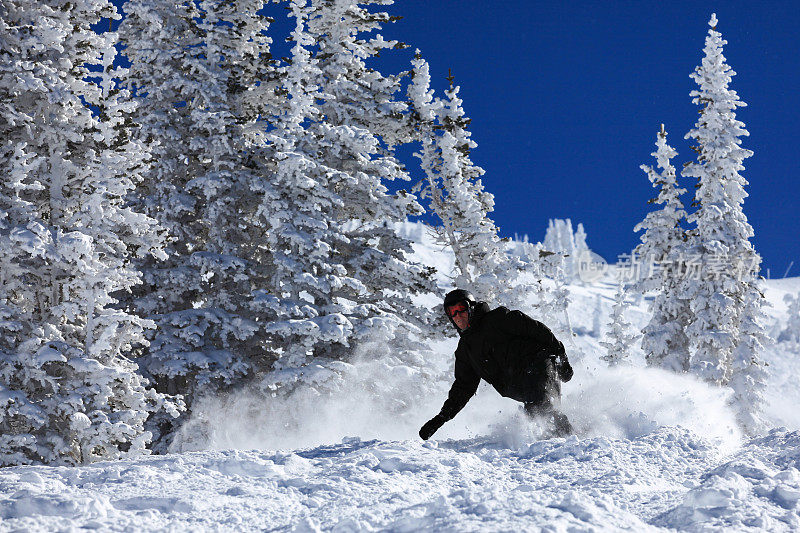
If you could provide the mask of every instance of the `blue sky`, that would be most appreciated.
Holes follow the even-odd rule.
[[[683,135],[695,124],[698,109],[688,95],[695,86],[689,75],[701,59],[710,14],[716,11],[723,36],[728,42],[724,53],[736,73],[731,86],[749,106],[737,112],[751,134],[742,144],[755,152],[745,163],[744,177],[750,182],[744,210],[756,233],[752,241],[764,260],[762,274],[781,278],[794,260],[789,275],[800,276],[800,243],[797,216],[800,196],[794,140],[798,127],[800,71],[800,11],[793,2],[692,1],[560,2],[522,0],[400,0],[386,10],[404,18],[381,33],[408,43],[412,48],[383,57],[381,70],[407,70],[413,50],[418,47],[429,62],[438,95],[446,86],[448,68],[455,74],[478,148],[472,152],[473,161],[485,169],[484,184],[495,196],[496,206],[492,215],[504,237],[527,233],[532,240],[542,240],[549,218],[570,218],[585,225],[590,247],[611,262],[640,242],[632,228],[651,210],[646,201],[657,194],[638,165],[653,163],[654,142],[661,123],[665,123],[669,142],[680,154],[672,161],[678,169],[694,155]],[[693,193],[695,179],[681,179],[681,185]],[[287,25],[280,20],[274,27],[281,39]],[[404,152],[403,159],[412,170],[417,162]],[[274,7],[270,10],[281,19],[286,11]],[[285,53],[278,44],[275,55]]]
[[[684,136],[697,120],[697,109],[688,94],[696,85],[688,76],[700,61],[711,12],[717,12],[719,30],[728,42],[724,53],[736,73],[731,86],[748,105],[737,113],[750,132],[742,144],[755,152],[742,174],[750,183],[744,210],[755,231],[754,245],[764,259],[762,274],[782,278],[791,261],[795,261],[788,275],[800,275],[799,201],[798,160],[794,141],[798,128],[800,69],[800,10],[792,2],[571,2],[440,0],[435,2],[399,1],[390,10],[404,18],[385,33],[421,49],[441,90],[449,67],[456,77],[478,147],[471,156],[485,169],[484,184],[496,197],[494,217],[504,236],[528,233],[534,241],[542,239],[549,218],[570,218],[585,225],[590,247],[610,261],[629,251],[640,241],[632,229],[650,209],[646,202],[656,193],[638,165],[655,163],[651,155],[661,122],[669,132],[668,141],[680,153],[672,162],[679,168],[694,157]],[[696,179],[683,179],[681,184],[693,194]]]

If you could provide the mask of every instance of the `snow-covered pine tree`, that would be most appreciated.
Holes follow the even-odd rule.
[[[782,341],[787,341],[795,345],[800,344],[800,292],[794,295],[790,294],[783,295],[788,308],[787,313],[788,317],[785,329],[779,335],[778,339]]]
[[[380,161],[390,161],[395,145],[409,142],[410,134],[405,126],[408,104],[398,96],[405,73],[386,75],[376,68],[385,51],[405,49],[407,45],[394,40],[386,41],[379,32],[386,22],[394,22],[400,18],[371,7],[392,4],[385,0],[313,0],[311,3],[307,31],[314,41],[312,55],[318,66],[321,78],[320,83],[323,98],[319,104],[327,122],[336,127],[346,125],[366,130],[379,141]],[[389,179],[394,179],[398,172],[389,166]]]
[[[314,43],[306,31],[309,10],[303,0],[293,0],[290,7],[297,24],[290,37],[295,42],[281,82],[289,99],[284,110],[275,120],[274,127],[266,136],[274,148],[275,168],[270,187],[259,208],[267,230],[262,245],[270,265],[270,275],[261,286],[253,306],[267,318],[266,331],[270,339],[269,349],[276,356],[275,369],[292,371],[306,364],[315,353],[326,352],[336,346],[347,346],[354,326],[335,304],[334,297],[348,295],[353,300],[366,290],[364,286],[348,274],[345,266],[331,257],[334,248],[343,246],[347,241],[339,226],[331,224],[333,212],[344,204],[337,191],[354,185],[354,178],[325,165],[319,158],[319,137],[307,126],[321,119],[315,100],[321,96],[318,84],[320,73],[308,49]]]
[[[541,318],[536,318],[546,324],[566,346],[575,346],[573,339],[574,335],[569,315],[570,294],[565,272],[568,258],[563,252],[552,253],[539,247],[539,256],[532,271],[536,280],[541,280],[543,291],[539,291],[539,295],[536,299],[535,309]]]
[[[443,100],[433,98],[430,88],[429,65],[418,53],[413,62],[412,81],[408,91],[414,112],[422,148],[417,154],[427,178],[421,183],[421,196],[430,200],[431,209],[442,223],[434,228],[438,242],[453,249],[456,260],[455,286],[469,290],[477,297],[493,306],[502,304],[516,309],[531,307],[531,293],[518,283],[524,264],[515,257],[506,253],[504,244],[498,236],[498,229],[488,215],[494,209],[494,196],[484,189],[480,177],[485,171],[470,160],[470,151],[477,146],[467,128],[470,121],[466,116],[458,95],[460,88],[453,85],[453,77],[449,76],[450,85]]]
[[[580,268],[579,263],[585,258],[586,254],[590,251],[587,242],[587,235],[582,223],[578,223],[578,225],[574,236],[575,248],[575,256],[576,268]]]
[[[726,63],[721,50],[726,42],[716,30],[716,15],[712,15],[701,64],[691,76],[700,87],[691,93],[694,103],[703,106],[696,127],[685,136],[696,141],[698,161],[687,165],[681,174],[698,178],[695,200],[697,210],[686,219],[697,226],[691,232],[686,252],[700,267],[696,276],[689,272],[682,276],[681,294],[690,304],[692,319],[685,331],[691,343],[691,371],[709,382],[732,385],[735,392],[734,400],[745,430],[757,431],[756,412],[761,402],[764,377],[760,352],[768,338],[762,324],[762,308],[766,301],[758,286],[759,257],[750,241],[754,232],[742,210],[747,182],[739,173],[744,168],[742,161],[753,153],[741,147],[740,137],[748,135],[743,123],[736,119],[735,109],[746,105],[729,86],[734,72]]]
[[[494,209],[494,196],[486,191],[480,178],[485,171],[470,160],[470,151],[478,147],[467,128],[470,122],[462,107],[463,102],[458,95],[460,87],[453,85],[453,78],[451,74],[449,89],[445,90],[445,98],[437,111],[441,134],[438,138],[443,163],[441,181],[446,197],[444,201],[451,209],[450,218],[460,248],[468,252],[470,265],[466,274],[471,278],[471,286],[480,294],[493,295],[493,301],[520,310],[532,305],[530,291],[519,281],[525,265],[514,256],[506,253],[505,244],[498,236],[498,229],[489,215]],[[470,284],[470,278],[462,281]],[[462,271],[461,276],[466,277]]]
[[[387,4],[382,0],[314,0],[310,5],[306,32],[314,46],[308,50],[318,79],[310,79],[320,87],[315,102],[320,120],[310,123],[309,129],[319,147],[318,158],[325,166],[348,176],[351,184],[334,186],[343,203],[329,214],[346,234],[347,246],[336,246],[335,254],[353,277],[367,289],[355,299],[363,308],[353,338],[360,343],[370,336],[374,319],[388,323],[389,316],[399,329],[394,334],[393,344],[398,353],[404,352],[409,336],[427,335],[431,312],[414,303],[415,295],[436,290],[431,270],[409,261],[411,242],[400,235],[398,225],[408,217],[423,214],[423,209],[414,196],[402,190],[390,195],[387,183],[410,181],[410,176],[394,155],[394,145],[408,140],[406,122],[407,104],[397,97],[401,87],[401,75],[384,76],[379,70],[365,66],[370,59],[374,65],[382,51],[405,47],[397,41],[386,41],[378,32],[383,22],[396,20],[386,12],[369,10],[369,6]]]
[[[632,332],[632,325],[627,320],[624,315],[629,306],[627,299],[627,292],[624,282],[621,278],[618,282],[618,287],[615,296],[615,303],[612,309],[611,319],[608,325],[607,341],[600,341],[600,345],[606,348],[607,352],[602,358],[610,366],[629,363],[631,349],[634,343],[640,336],[638,333]]]
[[[129,108],[113,85],[114,33],[99,35],[90,28],[104,18],[119,18],[111,2],[80,0],[56,4],[21,0],[3,2],[0,9],[3,38],[0,42],[0,92],[3,110],[0,114],[0,159],[8,177],[0,183],[0,434],[0,464],[74,464],[143,454],[150,437],[143,424],[162,399],[152,390],[146,390],[134,364],[126,356],[133,346],[144,343],[143,329],[152,325],[119,307],[113,295],[130,290],[140,279],[130,264],[131,256],[163,255],[155,221],[127,207],[125,199],[141,176],[145,156],[140,145],[129,139],[125,124]],[[102,66],[102,73],[90,72],[89,66]],[[88,81],[89,75],[100,79],[100,85]],[[100,111],[95,117],[88,105]]]
[[[689,368],[689,343],[685,330],[689,318],[688,303],[678,291],[681,272],[681,258],[685,236],[680,221],[686,216],[680,196],[687,191],[678,187],[674,167],[670,160],[678,154],[666,141],[667,134],[662,123],[656,142],[657,151],[651,154],[656,160],[660,172],[648,165],[641,166],[654,187],[659,188],[658,196],[647,203],[663,205],[661,209],[648,213],[644,220],[634,227],[635,232],[644,230],[640,243],[633,251],[641,265],[651,266],[635,284],[634,290],[641,294],[646,292],[657,291],[650,305],[651,319],[643,331],[642,345],[648,365],[661,367],[677,372],[686,372]]]
[[[577,262],[579,259],[577,255],[577,249],[571,219],[550,219],[543,243],[546,250],[553,252],[562,252],[566,255],[564,267],[564,276],[567,281],[573,281],[577,276]]]
[[[684,231],[681,226],[681,222],[686,216],[680,196],[685,193],[686,189],[678,187],[675,170],[670,160],[678,154],[667,142],[667,133],[662,124],[655,143],[657,150],[651,154],[655,159],[660,172],[648,165],[640,165],[654,188],[658,188],[658,196],[647,203],[661,205],[661,209],[648,213],[643,221],[634,226],[634,232],[645,231],[640,237],[641,241],[634,250],[635,255],[646,264],[652,265],[665,263],[672,250],[685,241]],[[667,271],[662,269],[655,271],[648,271],[636,284],[635,289],[644,292],[658,290],[662,287],[664,277],[668,275]]]
[[[144,210],[158,220],[168,233],[167,259],[143,261],[144,285],[134,292],[130,306],[159,324],[142,366],[164,392],[184,394],[190,406],[196,393],[231,385],[258,368],[268,367],[262,347],[264,342],[251,307],[253,287],[260,285],[269,273],[256,247],[266,231],[257,214],[265,186],[264,130],[268,127],[259,117],[269,117],[277,107],[274,66],[269,53],[270,39],[265,35],[269,20],[258,14],[264,2],[255,0],[172,2],[164,0],[131,0],[124,5],[128,13],[119,30],[131,66],[121,80],[135,94],[138,105],[135,115],[137,139],[151,146],[153,164],[138,192]]]
[[[405,104],[394,102],[397,81],[365,66],[364,62],[384,48],[398,46],[368,35],[390,16],[359,7],[368,2],[295,0],[288,6],[295,23],[290,40],[293,44],[286,66],[279,69],[278,93],[286,96],[266,134],[268,179],[260,187],[258,218],[266,232],[257,242],[259,262],[268,266],[269,276],[258,286],[252,308],[266,337],[262,351],[271,371],[254,376],[253,393],[266,393],[263,415],[279,417],[286,426],[297,423],[268,400],[275,395],[292,395],[292,402],[325,396],[329,404],[348,404],[354,391],[370,391],[375,409],[398,415],[409,414],[408,406],[426,393],[441,371],[433,366],[437,362],[421,339],[428,334],[429,311],[415,303],[415,295],[436,290],[431,270],[409,262],[410,242],[401,236],[397,223],[422,209],[411,194],[390,195],[381,180],[409,179],[392,154],[392,146],[403,137]],[[206,430],[196,418],[182,430],[177,443],[191,445],[194,432]],[[379,379],[391,374],[392,380]]]
[[[420,51],[416,50],[412,65],[412,76],[407,91],[412,113],[412,119],[422,148],[414,155],[420,159],[422,169],[427,178],[414,189],[421,192],[421,197],[430,200],[431,209],[440,219],[443,225],[437,233],[440,243],[444,246],[450,246],[455,256],[455,264],[456,276],[467,276],[470,270],[468,253],[459,246],[453,222],[448,215],[443,192],[437,176],[441,175],[443,166],[441,153],[438,147],[435,129],[438,110],[444,103],[434,97],[434,92],[430,87],[431,80],[429,65],[422,57]],[[477,293],[476,297],[480,299],[488,298],[488,295]],[[442,239],[440,233],[445,233],[446,237]],[[472,288],[464,287],[466,291]]]
[[[310,51],[315,41],[307,29],[309,15],[316,12],[302,0],[290,2],[296,25],[291,37],[294,45],[284,79],[289,104],[267,136],[275,150],[276,169],[271,179],[273,188],[260,207],[267,229],[264,248],[270,255],[271,275],[253,306],[265,318],[268,352],[275,357],[274,371],[260,382],[267,389],[291,390],[293,384],[307,385],[319,390],[338,387],[337,375],[348,368],[340,362],[352,360],[355,352],[368,352],[371,359],[386,362],[384,357],[395,358],[386,364],[420,368],[428,366],[421,343],[414,341],[425,333],[416,325],[426,323],[424,312],[410,301],[415,292],[436,290],[429,271],[409,263],[405,256],[411,245],[391,225],[402,218],[413,197],[405,195],[390,197],[379,180],[383,172],[398,175],[398,164],[390,157],[380,157],[376,135],[348,115],[345,105],[349,99],[345,81],[327,78]],[[337,119],[330,123],[318,103],[336,97],[335,89],[341,90]],[[327,106],[336,107],[337,102],[328,100]]]
[[[753,272],[749,274],[749,282],[746,286],[739,327],[739,341],[733,352],[731,378],[729,384],[734,392],[731,402],[736,411],[738,423],[750,436],[760,433],[767,427],[762,415],[765,402],[766,383],[768,376],[761,355],[764,351],[765,346],[772,343],[772,339],[768,336],[765,329],[766,317],[762,307],[769,305],[763,293],[762,282],[754,278],[761,260],[759,256]]]
[[[572,230],[571,220],[553,219],[549,219],[547,228],[543,242],[546,249],[555,251],[560,250],[566,251],[574,248],[574,238]]]
[[[584,283],[581,274],[581,268],[585,267],[584,261],[592,260],[592,253],[587,244],[587,235],[582,223],[578,224],[577,228],[573,233],[573,226],[570,219],[549,219],[547,228],[543,242],[544,249],[551,252],[558,252],[564,256],[564,263],[563,267],[565,280],[572,283]]]

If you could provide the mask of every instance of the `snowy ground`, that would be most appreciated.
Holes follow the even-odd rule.
[[[92,529],[111,530],[276,530],[317,531],[514,530],[578,531],[613,530],[651,531],[659,528],[785,531],[800,529],[797,505],[800,494],[800,433],[776,430],[727,456],[696,433],[677,427],[662,427],[636,439],[601,437],[557,439],[512,444],[504,435],[437,442],[344,439],[341,443],[288,452],[234,450],[177,454],[128,462],[102,463],[79,468],[23,467],[0,470],[0,527],[3,531]]]
[[[616,286],[608,277],[590,286],[571,286],[570,320],[577,335],[567,346],[577,371],[574,380],[564,386],[564,406],[579,434],[567,439],[539,440],[539,429],[524,421],[515,402],[500,398],[492,389],[483,386],[468,407],[425,444],[415,434],[421,424],[440,409],[449,382],[431,383],[428,395],[403,416],[394,417],[367,401],[366,387],[379,382],[391,392],[393,377],[380,374],[380,365],[356,365],[335,400],[323,402],[313,395],[297,396],[266,410],[243,393],[234,398],[210,399],[204,414],[207,426],[203,439],[191,443],[197,451],[75,468],[23,467],[0,469],[0,531],[99,529],[105,531],[167,530],[352,531],[473,531],[477,530],[612,531],[688,530],[693,531],[788,531],[800,529],[800,390],[794,378],[800,371],[800,356],[786,343],[776,344],[766,353],[771,378],[766,416],[777,429],[749,441],[739,434],[723,392],[691,379],[641,367],[641,353],[635,353],[632,367],[609,369],[598,359]],[[770,332],[775,337],[785,319],[784,293],[800,291],[800,278],[768,281]],[[451,259],[434,247],[418,225],[406,228],[418,243],[415,250],[422,261],[446,268]],[[444,339],[433,347],[440,367],[451,365],[454,339]],[[628,318],[639,328],[647,322],[646,300],[632,307]],[[289,427],[278,420],[290,412],[299,424]]]

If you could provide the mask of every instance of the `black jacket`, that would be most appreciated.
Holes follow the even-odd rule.
[[[536,360],[551,354],[557,355],[565,353],[563,345],[544,324],[531,318],[519,311],[511,311],[503,306],[490,311],[486,302],[477,302],[469,327],[462,332],[455,354],[455,380],[440,413],[447,420],[452,419],[466,404],[476,391],[481,379],[487,381],[503,396],[525,401],[518,392],[527,385],[519,381],[526,378],[526,370]]]

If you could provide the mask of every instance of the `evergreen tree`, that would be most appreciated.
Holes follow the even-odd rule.
[[[347,346],[354,327],[334,301],[339,296],[354,300],[367,289],[360,282],[348,274],[345,265],[332,261],[332,251],[348,242],[339,225],[331,224],[333,212],[345,203],[336,191],[353,185],[352,177],[325,165],[318,156],[319,138],[307,124],[317,122],[321,119],[315,100],[319,95],[319,72],[308,50],[313,41],[305,30],[309,10],[302,1],[292,1],[291,8],[297,24],[291,36],[294,43],[289,64],[286,68],[284,82],[289,102],[284,112],[276,118],[275,128],[268,133],[268,138],[274,147],[276,166],[271,182],[272,187],[260,206],[261,215],[266,222],[265,252],[269,253],[270,277],[265,281],[263,292],[254,305],[267,315],[267,331],[279,353],[276,369],[301,367],[315,351],[325,350],[336,344]]]
[[[689,367],[689,342],[685,332],[689,314],[688,303],[679,292],[681,256],[684,252],[685,235],[680,222],[686,216],[680,196],[687,191],[677,186],[675,168],[670,161],[677,153],[666,141],[667,133],[662,125],[656,141],[657,151],[651,154],[656,160],[661,173],[646,164],[641,167],[654,187],[659,187],[658,197],[648,203],[663,205],[661,209],[648,214],[645,219],[634,227],[635,232],[645,230],[640,237],[641,243],[634,249],[634,254],[643,265],[651,266],[636,283],[635,290],[642,294],[649,291],[657,291],[650,305],[651,319],[643,331],[642,345],[647,363],[652,366],[658,366],[677,372],[687,371]]]
[[[700,87],[691,93],[694,103],[703,106],[696,127],[685,136],[695,141],[698,160],[686,166],[681,175],[698,178],[694,204],[698,209],[686,219],[697,226],[691,231],[686,253],[699,267],[698,272],[688,272],[682,278],[681,296],[689,301],[692,318],[686,329],[691,345],[692,356],[690,366],[692,372],[712,383],[727,384],[733,373],[733,351],[740,342],[740,324],[744,320],[750,324],[757,323],[753,316],[742,315],[756,311],[758,299],[747,305],[758,264],[758,256],[749,240],[754,233],[742,209],[747,181],[738,173],[744,168],[742,161],[753,153],[741,147],[740,137],[748,134],[743,123],[736,119],[735,109],[745,105],[734,91],[728,87],[734,72],[725,62],[721,49],[726,42],[716,30],[717,18],[712,14],[702,63],[691,76]],[[752,364],[758,365],[757,354],[752,353]]]
[[[784,300],[787,304],[788,309],[787,310],[788,317],[786,327],[779,335],[779,340],[785,340],[790,342],[795,345],[800,344],[800,291],[796,295],[788,294],[784,295]]]
[[[399,365],[424,368],[430,365],[419,339],[426,335],[427,312],[412,302],[414,295],[435,290],[430,271],[407,261],[411,243],[400,237],[394,224],[404,219],[408,209],[416,210],[414,197],[403,194],[389,196],[380,181],[383,172],[402,179],[398,163],[389,155],[380,153],[377,133],[348,115],[346,103],[350,101],[346,79],[339,80],[324,75],[319,58],[313,58],[309,16],[323,16],[300,0],[290,3],[296,26],[292,34],[294,45],[284,79],[289,104],[267,136],[275,151],[276,168],[271,180],[273,187],[260,207],[267,228],[265,246],[270,255],[271,274],[253,305],[264,316],[269,352],[275,356],[274,371],[261,382],[264,388],[290,390],[292,384],[302,383],[318,389],[335,388],[343,360],[351,360],[357,351],[370,353],[370,358]],[[330,122],[320,103],[337,110],[336,118]]]
[[[624,283],[621,278],[618,283],[618,287],[615,296],[615,304],[612,309],[611,321],[608,324],[608,341],[601,341],[600,345],[606,348],[608,352],[601,358],[611,366],[615,366],[621,364],[628,364],[630,361],[630,352],[633,344],[641,335],[631,332],[632,324],[626,320],[624,315],[629,306],[626,300],[626,292]]]
[[[754,272],[746,285],[739,329],[739,341],[733,353],[731,378],[729,384],[735,393],[730,401],[737,413],[737,420],[746,433],[752,435],[762,432],[767,428],[761,414],[766,403],[764,396],[767,378],[766,363],[760,358],[766,346],[773,341],[765,332],[766,315],[762,309],[767,304],[760,282],[756,281]]]
[[[98,35],[90,27],[104,18],[120,18],[111,2],[81,0],[59,4],[9,0],[0,4],[0,22],[2,26],[0,83],[3,111],[0,115],[0,161],[9,174],[0,186],[0,406],[0,464],[52,463],[73,464],[143,454],[151,435],[143,429],[146,418],[164,400],[146,387],[127,356],[133,347],[144,343],[143,330],[153,325],[117,305],[115,295],[128,291],[140,280],[130,263],[133,256],[163,255],[155,221],[131,209],[125,201],[141,175],[145,158],[142,147],[128,137],[126,96],[113,86],[114,33]],[[100,85],[88,81],[89,75],[100,79]],[[100,111],[94,116],[88,105]]]
[[[661,209],[648,213],[644,220],[634,227],[634,232],[645,231],[640,237],[641,242],[634,250],[637,257],[646,264],[665,264],[672,250],[685,241],[684,231],[681,226],[681,222],[686,216],[680,196],[685,193],[686,189],[678,187],[674,167],[670,160],[678,154],[666,141],[667,134],[662,123],[661,130],[657,136],[656,144],[657,150],[651,154],[656,160],[660,173],[648,165],[640,166],[654,187],[659,188],[658,196],[647,203],[663,205]],[[660,289],[668,272],[662,269],[656,272],[650,271],[637,284],[636,289],[643,292]]]
[[[576,247],[572,224],[570,219],[550,219],[543,243],[546,250],[554,252],[562,252],[566,255],[566,259],[564,267],[564,273],[567,280],[574,280],[577,273],[575,269],[574,260],[576,256]]]
[[[344,233],[348,245],[336,247],[336,253],[349,273],[367,289],[355,300],[370,310],[358,320],[366,325],[378,317],[394,316],[401,330],[396,331],[395,341],[399,346],[402,337],[429,330],[430,312],[414,303],[416,295],[435,290],[431,270],[410,262],[411,243],[400,235],[398,225],[408,217],[422,214],[424,210],[413,195],[401,190],[394,194],[388,192],[387,183],[410,181],[410,176],[394,155],[394,145],[408,139],[406,120],[407,104],[397,98],[401,85],[401,75],[384,76],[379,70],[365,66],[368,59],[375,62],[383,50],[404,48],[401,42],[384,40],[378,32],[383,22],[397,20],[386,12],[368,10],[371,5],[383,5],[384,1],[316,0],[310,4],[306,33],[309,38],[309,60],[317,77],[309,79],[320,88],[314,100],[318,119],[307,128],[318,146],[317,154],[324,165],[348,177],[349,183],[334,186],[342,201],[330,214]],[[359,327],[355,337],[362,338],[372,329]]]
[[[422,197],[430,200],[432,210],[441,221],[441,225],[434,228],[438,242],[454,250],[456,273],[454,284],[471,292],[478,298],[494,305],[504,305],[514,308],[523,308],[529,305],[530,291],[519,284],[519,276],[525,265],[516,258],[506,253],[504,244],[498,236],[498,229],[488,215],[494,209],[494,197],[484,189],[480,177],[485,171],[470,160],[470,151],[477,146],[467,129],[470,121],[466,116],[458,95],[460,88],[453,85],[453,78],[449,76],[450,85],[443,100],[435,99],[430,88],[430,77],[428,63],[418,54],[412,62],[414,68],[409,92],[422,148],[416,155],[421,161],[426,177],[420,188]]]
[[[375,66],[384,51],[404,49],[407,45],[394,40],[386,41],[379,32],[384,23],[400,20],[386,12],[370,8],[376,5],[380,6],[392,3],[385,0],[312,0],[306,30],[314,42],[311,52],[319,68],[321,95],[319,105],[327,123],[334,127],[347,126],[367,131],[378,143],[377,148],[382,157],[375,159],[384,164],[387,179],[409,179],[398,174],[397,162],[392,160],[392,147],[410,141],[410,134],[405,124],[408,104],[397,97],[405,74],[385,75],[376,68],[367,67],[367,60]]]
[[[563,253],[555,253],[539,257],[540,272],[553,272],[552,285],[547,291],[543,293],[537,301],[536,308],[542,318],[565,346],[574,346],[573,339],[574,335],[569,316],[568,308],[571,300],[565,272],[567,261]]]
[[[754,233],[742,210],[747,182],[739,173],[744,168],[742,161],[753,153],[741,147],[740,137],[748,134],[742,122],[736,119],[735,109],[745,105],[728,85],[734,73],[726,62],[721,50],[726,42],[716,30],[717,18],[712,14],[702,63],[692,75],[700,89],[692,92],[693,102],[703,106],[696,127],[685,136],[695,140],[698,161],[687,165],[682,174],[698,178],[695,200],[696,210],[687,220],[695,224],[686,247],[686,254],[699,268],[696,273],[687,270],[681,281],[681,295],[690,302],[691,320],[686,329],[691,346],[690,370],[710,382],[730,385],[734,391],[732,402],[737,411],[741,425],[749,433],[758,432],[763,426],[760,417],[766,375],[760,355],[769,339],[764,330],[762,309],[766,301],[758,285],[760,258],[749,239]]]
[[[580,263],[590,257],[589,253],[590,251],[586,242],[587,236],[583,224],[579,222],[574,236],[575,246],[575,256],[574,260],[576,265],[576,269],[579,273],[581,267]]]
[[[583,262],[592,257],[591,252],[586,242],[587,236],[582,223],[578,224],[577,228],[573,233],[573,226],[570,219],[550,219],[543,243],[545,249],[551,252],[557,252],[564,255],[564,271],[565,279],[570,282],[582,282],[580,275]]]
[[[265,118],[277,112],[276,76],[266,35],[269,20],[258,14],[264,2],[253,0],[174,2],[163,0],[132,0],[126,3],[127,16],[119,29],[131,67],[122,78],[125,85],[136,94],[138,105],[135,115],[137,139],[151,147],[153,163],[138,191],[143,209],[159,221],[168,233],[167,259],[142,261],[145,284],[135,292],[130,305],[159,325],[142,366],[163,391],[185,395],[190,406],[196,393],[232,385],[270,363],[263,361],[263,334],[251,308],[252,292],[269,274],[257,247],[265,231],[259,217],[259,206],[268,186],[265,177],[269,155],[264,148]]]

